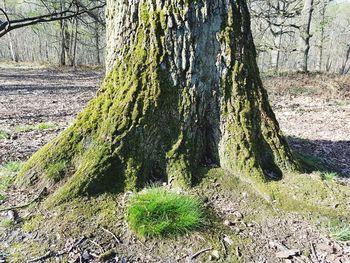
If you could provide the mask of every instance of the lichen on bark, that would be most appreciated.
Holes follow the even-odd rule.
[[[33,156],[26,164],[19,175],[18,184],[31,185],[38,188],[47,187],[52,190],[51,201],[60,202],[77,195],[94,194],[106,191],[121,191],[139,188],[152,181],[166,181],[176,186],[187,187],[193,183],[193,175],[198,167],[207,165],[221,166],[229,172],[260,182],[281,177],[283,169],[293,169],[297,166],[268,102],[266,91],[263,89],[255,59],[255,49],[250,31],[249,15],[245,1],[194,1],[172,0],[165,1],[147,0],[133,1],[109,0],[107,4],[107,77],[97,95],[79,115],[75,123]]]

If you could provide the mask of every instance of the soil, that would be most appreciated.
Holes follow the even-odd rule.
[[[113,199],[117,221],[113,223],[116,228],[104,228],[105,221],[95,217],[104,210],[97,205],[110,202],[106,196],[98,197],[102,200],[84,199],[68,210],[59,207],[53,212],[31,206],[23,212],[12,209],[24,221],[30,219],[33,226],[38,212],[43,219],[58,225],[41,223],[41,229],[23,231],[24,224],[20,220],[13,226],[6,228],[0,226],[0,262],[6,262],[16,245],[17,262],[36,258],[36,262],[115,262],[297,262],[350,262],[350,243],[335,241],[320,223],[313,221],[298,213],[281,211],[273,206],[275,213],[264,219],[267,205],[262,201],[251,208],[252,202],[257,199],[254,194],[243,190],[231,191],[224,187],[225,181],[219,176],[209,176],[205,183],[192,189],[191,195],[203,191],[208,198],[205,202],[208,209],[214,214],[209,229],[180,238],[171,238],[163,240],[140,240],[128,231],[124,216],[126,203],[130,194],[120,195]],[[102,70],[69,70],[41,68],[13,67],[8,68],[0,65],[0,130],[6,131],[10,137],[0,140],[0,164],[18,160],[24,161],[43,145],[72,123],[76,115],[93,96],[101,83],[104,75]],[[350,103],[348,91],[350,86],[350,81],[341,80],[342,85],[335,86],[337,77],[309,76],[294,76],[264,78],[276,116],[293,149],[304,156],[311,156],[327,170],[336,172],[342,183],[347,184],[350,176]],[[48,122],[56,124],[55,128],[18,132],[18,127],[25,125],[35,125]],[[75,206],[80,215],[75,222],[76,232],[65,229],[63,221],[70,216]],[[7,194],[11,197],[1,207],[18,205],[18,200],[26,200],[22,193],[18,193],[14,189]],[[21,245],[32,241],[50,247],[45,253],[33,252],[33,247],[27,248]],[[84,221],[85,211],[79,210],[83,205],[94,207],[89,213],[97,220]],[[0,221],[10,217],[10,212],[0,212]],[[319,93],[317,86],[326,82],[328,88]],[[116,252],[109,255],[105,253],[106,261],[100,255],[111,250]]]

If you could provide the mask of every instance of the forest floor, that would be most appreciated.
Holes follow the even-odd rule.
[[[38,259],[32,262],[83,262],[111,262],[205,262],[209,261],[230,262],[350,262],[350,242],[335,241],[335,230],[331,230],[331,222],[324,221],[322,217],[313,217],[306,213],[297,213],[293,207],[285,210],[259,199],[253,192],[243,190],[244,183],[232,179],[228,185],[221,170],[212,170],[202,183],[194,188],[192,194],[207,195],[206,205],[215,215],[210,219],[206,230],[182,237],[159,240],[140,240],[128,231],[123,215],[129,194],[116,197],[101,196],[96,199],[85,199],[74,201],[69,208],[60,205],[52,212],[32,204],[24,210],[17,209],[1,212],[1,207],[8,207],[26,203],[31,197],[15,189],[3,190],[6,178],[16,176],[16,166],[29,158],[32,154],[69,125],[77,114],[95,94],[103,79],[104,71],[89,69],[69,70],[0,65],[0,168],[0,234],[0,262],[23,262]],[[350,186],[350,77],[323,75],[291,75],[264,77],[263,81],[270,94],[270,100],[281,127],[294,150],[318,165],[328,172],[317,171],[306,176],[315,178],[314,187],[320,184],[332,187],[334,182],[342,186],[341,191]],[[343,206],[337,198],[322,197],[332,209]],[[332,177],[332,182],[322,181],[321,176]],[[316,189],[309,189],[302,193],[306,196]],[[346,229],[350,239],[350,228]]]

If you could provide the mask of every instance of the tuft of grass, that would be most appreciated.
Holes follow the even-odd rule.
[[[0,166],[0,172],[7,173],[13,173],[18,172],[21,168],[23,163],[20,161],[11,161],[1,165]]]
[[[332,226],[330,230],[331,232],[331,236],[335,238],[336,240],[341,241],[350,241],[350,225],[343,224],[339,224],[341,225]]]
[[[320,175],[321,179],[325,181],[334,181],[338,176],[339,175],[335,172],[321,172]]]
[[[27,221],[25,222],[22,227],[23,231],[27,232],[25,233],[30,233],[35,231],[39,229],[40,225],[44,222],[44,219],[42,215],[38,215]]]
[[[140,193],[139,193],[134,197],[131,200],[127,210],[127,220],[130,228],[138,235],[142,237],[149,237],[166,236],[182,234],[196,229],[202,225],[204,220],[203,213],[203,208],[201,202],[194,197],[182,195],[167,191],[160,188],[152,188]]]
[[[8,133],[6,131],[2,130],[0,130],[0,140],[8,139],[10,137]]]
[[[12,161],[14,162],[9,162],[2,165],[0,165],[0,204],[4,202],[7,198],[6,193],[5,193],[9,187],[10,187],[14,180],[14,173],[18,172],[22,166],[22,162],[18,161]]]
[[[35,130],[35,126],[33,125],[22,125],[24,126],[19,126],[15,127],[15,131],[18,132],[27,132]]]
[[[46,122],[48,123],[40,123],[36,126],[38,130],[39,128],[39,130],[52,129],[57,128],[58,125],[54,123]]]
[[[10,219],[5,219],[0,222],[0,227],[4,228],[8,229],[6,228],[11,228],[14,224],[14,222]]]
[[[44,122],[36,125],[29,125],[17,126],[15,129],[16,132],[28,132],[36,130],[43,130],[57,128],[58,126],[57,124],[48,122]]]

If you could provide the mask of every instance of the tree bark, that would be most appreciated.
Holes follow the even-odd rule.
[[[267,181],[281,178],[283,169],[295,169],[297,165],[268,102],[267,94],[261,83],[256,61],[256,53],[250,29],[250,19],[245,0],[227,1],[136,0],[132,1],[108,0],[107,5],[107,77],[96,97],[78,117],[74,124],[33,156],[22,169],[19,181],[23,184],[56,189],[50,199],[60,202],[77,195],[93,194],[109,191],[117,192],[142,187],[151,181],[165,181],[174,186],[187,187],[197,180],[197,169],[202,166],[220,166],[227,171],[260,185]]]
[[[304,0],[304,7],[302,11],[302,23],[300,29],[300,57],[298,63],[298,70],[302,72],[308,72],[308,62],[310,46],[311,33],[310,33],[312,17],[313,9],[314,9],[313,4],[313,0]]]

